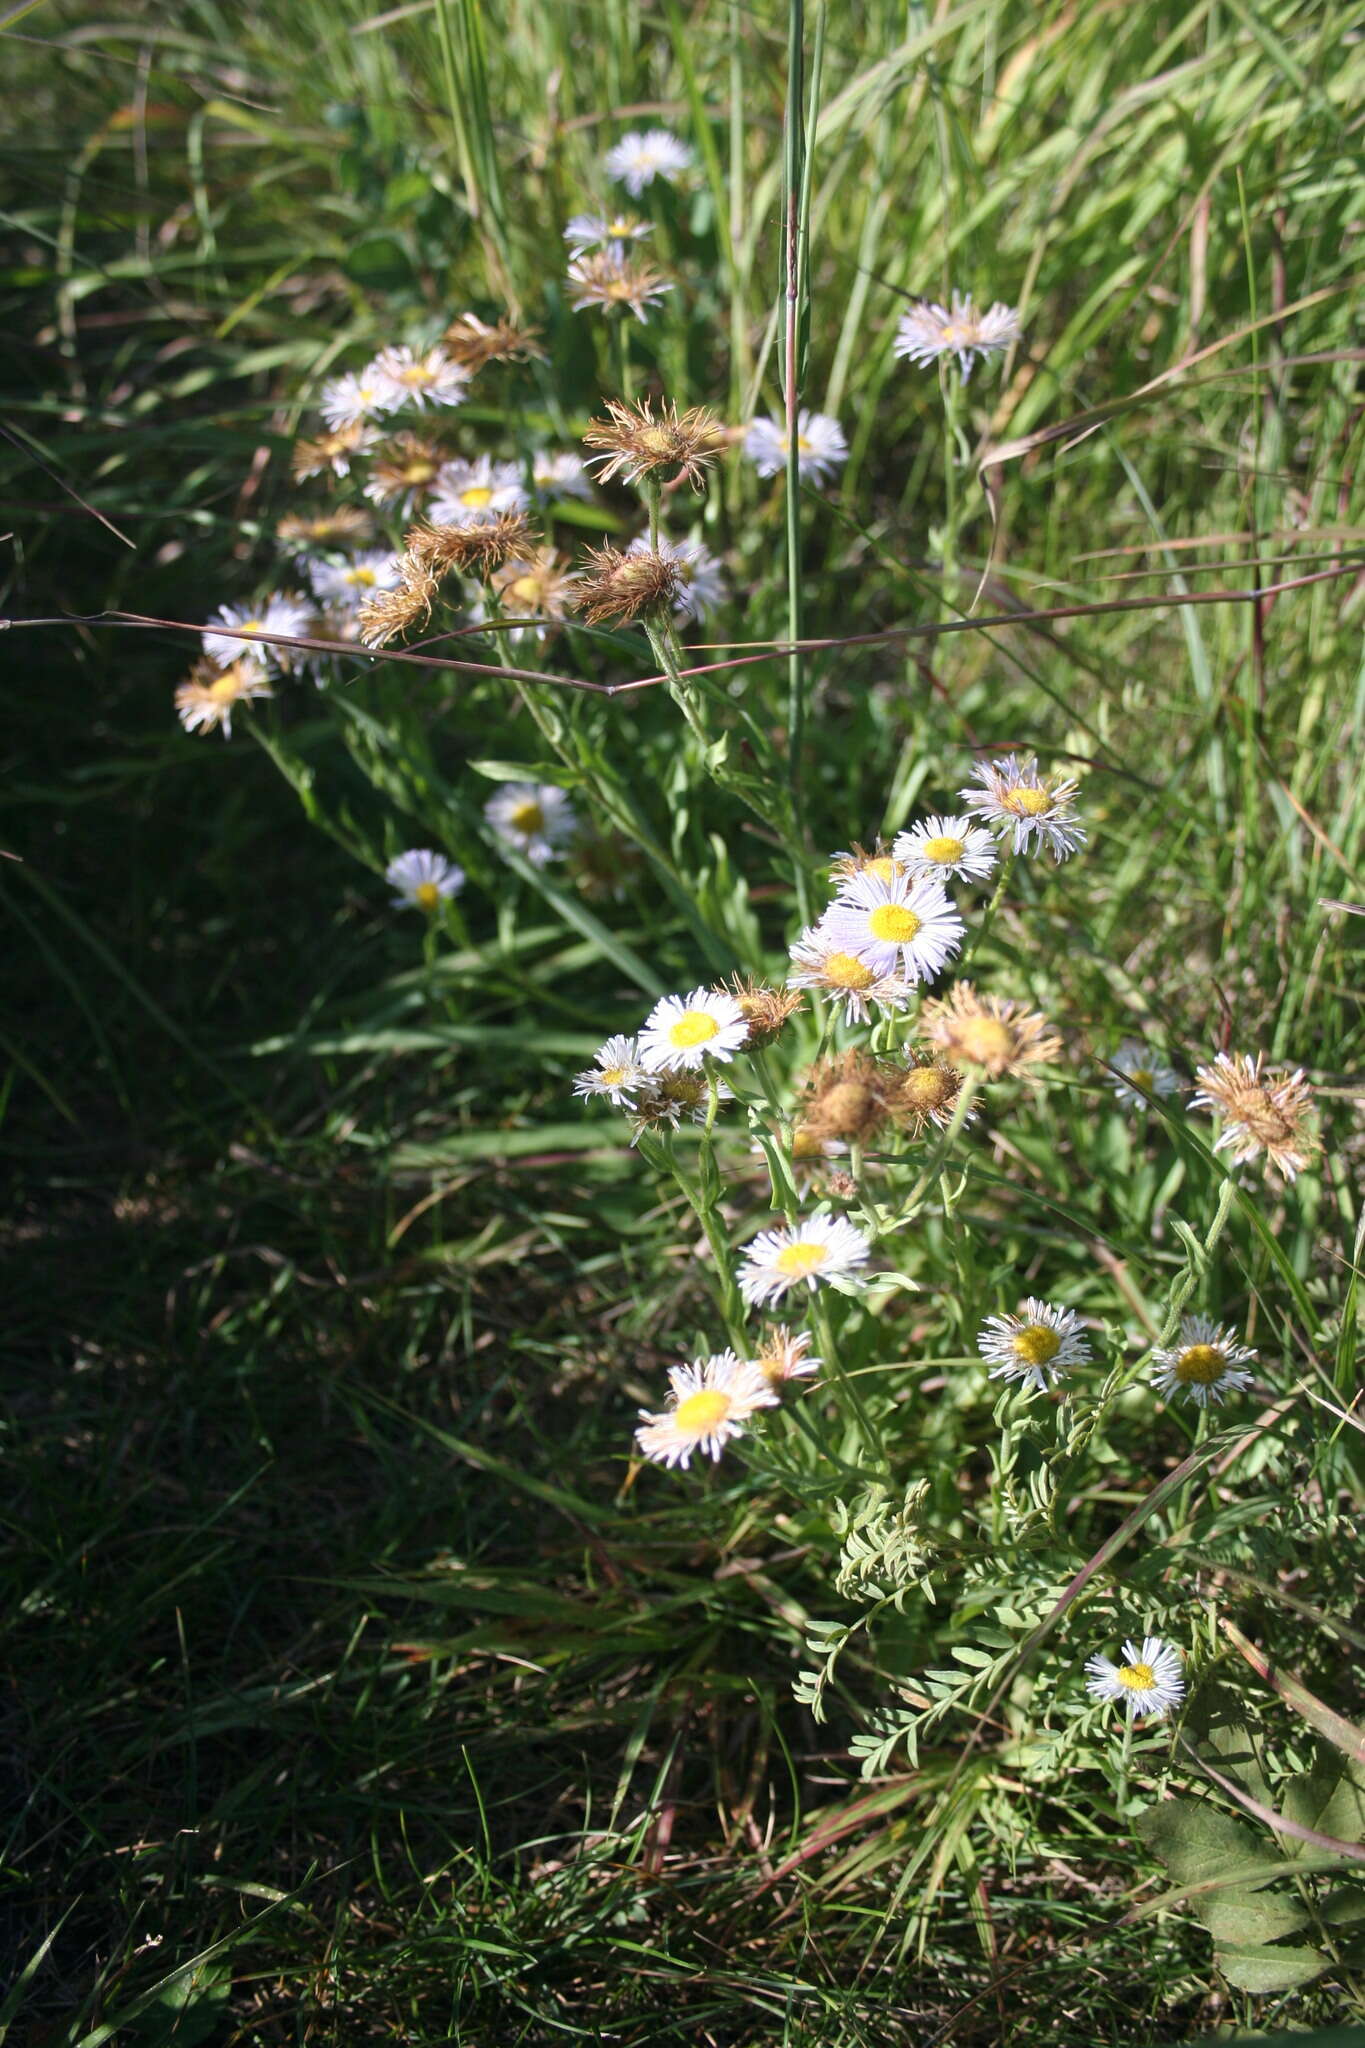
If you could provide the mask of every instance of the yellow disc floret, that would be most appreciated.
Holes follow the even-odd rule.
[[[797,1242],[785,1246],[777,1253],[774,1263],[778,1270],[787,1277],[799,1279],[819,1270],[828,1257],[828,1247],[821,1243]]]
[[[541,832],[544,826],[544,813],[540,802],[528,800],[517,805],[510,813],[509,824],[514,831],[525,836],[530,837]]]
[[[704,1388],[687,1396],[678,1404],[673,1419],[678,1428],[687,1433],[703,1437],[711,1434],[729,1415],[732,1405],[731,1396],[722,1390]]]
[[[902,945],[911,943],[921,929],[922,921],[914,912],[901,904],[887,903],[874,906],[869,917],[869,929],[873,937],[880,941]]]
[[[1054,1358],[1060,1348],[1061,1339],[1056,1330],[1046,1324],[1036,1323],[1019,1330],[1011,1339],[1011,1346],[1017,1357],[1031,1367],[1045,1366]]]
[[[434,882],[428,880],[417,884],[414,889],[414,897],[417,904],[428,913],[435,911],[441,902],[440,891]]]
[[[669,1026],[668,1035],[670,1044],[678,1050],[689,1049],[706,1043],[718,1035],[721,1027],[717,1019],[707,1011],[699,1009],[686,1010]]]
[[[1155,1673],[1151,1665],[1144,1663],[1136,1663],[1118,1667],[1116,1674],[1119,1684],[1132,1691],[1143,1691],[1152,1689],[1155,1684]]]
[[[965,841],[950,835],[933,836],[924,842],[922,851],[925,858],[937,864],[949,865],[961,860],[966,850]]]
[[[1219,1348],[1205,1343],[1197,1343],[1181,1351],[1175,1362],[1175,1376],[1182,1384],[1211,1385],[1221,1378],[1227,1364],[1225,1356]]]
[[[822,964],[823,977],[829,986],[858,991],[868,989],[876,978],[872,968],[858,956],[843,951],[836,951],[827,955]]]

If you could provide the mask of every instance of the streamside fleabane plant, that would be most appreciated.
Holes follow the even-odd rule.
[[[677,544],[660,534],[656,550],[652,547],[647,537],[642,535],[632,540],[626,550],[627,556],[656,555],[675,564],[678,574],[678,589],[672,607],[676,617],[699,622],[709,609],[724,601],[726,593],[718,559],[700,542],[686,541]]]
[[[654,264],[641,256],[629,255],[617,247],[607,247],[575,258],[568,264],[567,277],[571,306],[576,312],[597,309],[609,312],[629,312],[643,323],[665,295],[674,290],[674,284]]]
[[[762,1369],[754,1362],[740,1359],[732,1349],[669,1370],[669,1403],[661,1413],[641,1410],[641,1425],[634,1433],[640,1453],[651,1461],[686,1469],[693,1454],[700,1453],[717,1461],[726,1444],[741,1434],[745,1423],[758,1411],[778,1405],[778,1396]]]
[[[863,959],[877,976],[897,975],[913,983],[935,979],[961,947],[967,929],[941,885],[935,880],[898,875],[888,882],[869,871],[844,886],[818,926],[821,936],[840,948]]]
[[[790,988],[817,991],[842,1007],[846,1023],[869,1024],[874,1009],[887,1014],[904,1010],[912,993],[910,984],[897,974],[878,974],[865,957],[838,944],[828,932],[817,926],[805,930],[790,948],[793,971],[788,978]]]
[[[1244,1368],[1256,1361],[1256,1352],[1237,1341],[1235,1332],[1200,1314],[1181,1318],[1178,1344],[1152,1352],[1150,1380],[1169,1400],[1182,1394],[1201,1407],[1221,1404],[1228,1393],[1241,1391],[1252,1384],[1253,1374]]]
[[[870,1253],[870,1240],[845,1217],[816,1214],[794,1226],[761,1231],[747,1246],[738,1275],[741,1297],[751,1305],[771,1305],[795,1288],[804,1287],[812,1291],[829,1280],[853,1278],[866,1263]]]
[[[675,608],[683,586],[680,566],[674,558],[648,548],[624,552],[608,545],[584,550],[588,569],[580,576],[574,602],[589,624],[608,622],[627,623],[638,617],[648,618]]]
[[[1197,1069],[1191,1106],[1208,1109],[1219,1116],[1223,1125],[1214,1145],[1215,1151],[1228,1151],[1234,1163],[1241,1164],[1266,1156],[1291,1183],[1319,1149],[1310,1125],[1312,1094],[1300,1068],[1263,1067],[1264,1054],[1254,1056],[1219,1053],[1211,1064]]]
[[[438,443],[416,433],[404,430],[375,449],[369,475],[363,486],[365,497],[379,507],[392,510],[400,516],[409,516],[419,504],[430,498],[446,455]]]
[[[601,451],[590,460],[604,484],[618,475],[633,485],[646,478],[665,480],[675,486],[684,480],[696,491],[704,490],[707,471],[725,445],[725,430],[717,415],[705,406],[692,407],[681,413],[674,402],[660,400],[657,416],[650,397],[632,403],[615,398],[606,400],[606,417],[591,421],[583,436],[584,446]]]
[[[1127,1106],[1140,1109],[1148,1108],[1148,1097],[1170,1098],[1180,1094],[1179,1078],[1159,1050],[1150,1045],[1131,1039],[1122,1042],[1109,1064],[1115,1071],[1109,1081],[1117,1101]]]
[[[373,517],[361,507],[338,505],[317,514],[285,514],[278,523],[275,534],[282,548],[292,553],[310,554],[321,549],[344,551],[362,546],[374,537]]]
[[[463,889],[466,879],[464,870],[439,853],[429,850],[411,849],[395,857],[386,867],[385,878],[395,891],[394,902],[400,907],[415,907],[430,915],[438,910],[443,902],[454,897]]]
[[[382,349],[364,374],[375,381],[383,393],[388,411],[407,407],[454,407],[464,402],[470,381],[468,373],[439,346],[419,350],[402,344]]]
[[[206,656],[195,663],[188,677],[175,689],[174,702],[179,720],[186,731],[208,733],[220,728],[225,739],[231,738],[232,713],[238,703],[270,697],[273,693],[262,667],[242,657],[223,666]]]
[[[485,819],[497,837],[524,857],[533,867],[542,867],[561,855],[577,829],[577,817],[565,792],[553,784],[505,783],[484,805]]]
[[[966,805],[995,830],[1002,840],[1012,840],[1012,851],[1022,855],[1045,847],[1059,863],[1085,843],[1087,835],[1074,810],[1074,799],[1078,786],[1075,781],[1040,776],[1034,756],[1010,755],[1002,759],[977,762],[972,772],[982,787],[967,787],[958,792]]]
[[[828,481],[847,460],[848,448],[843,430],[835,418],[801,409],[797,419],[797,464],[800,478],[817,484]],[[744,451],[761,477],[770,477],[786,469],[788,460],[788,439],[785,421],[768,416],[755,419],[744,434]]]
[[[652,234],[654,225],[630,213],[619,212],[611,214],[579,214],[571,217],[563,232],[570,259],[575,259],[592,250],[604,247],[623,248]]]
[[[502,315],[494,322],[486,322],[471,311],[458,316],[443,333],[442,344],[451,360],[470,377],[491,363],[520,363],[546,359],[539,330]]]
[[[697,987],[688,994],[662,997],[648,1016],[640,1034],[640,1055],[643,1066],[651,1072],[700,1067],[707,1055],[726,1062],[747,1045],[750,1027],[738,1000],[726,991]]]
[[[794,1332],[780,1325],[772,1325],[765,1328],[756,1350],[754,1361],[771,1387],[778,1387],[794,1379],[813,1377],[822,1366],[823,1360],[809,1351],[813,1339],[808,1332]]]
[[[702,1123],[709,1117],[712,1095],[720,1106],[733,1099],[733,1093],[714,1071],[695,1066],[677,1065],[649,1073],[630,1105],[634,1144],[646,1131],[677,1130],[684,1121]]]
[[[952,291],[948,308],[937,302],[919,301],[900,318],[893,346],[895,355],[918,365],[927,365],[949,357],[955,359],[965,382],[970,376],[975,362],[1004,352],[1022,337],[1018,310],[999,302],[978,313],[970,295]]]
[[[321,604],[354,610],[374,592],[394,588],[402,579],[402,557],[385,550],[368,550],[345,560],[332,562],[322,559],[306,560],[304,565],[315,594]]]
[[[987,1317],[978,1335],[978,1352],[991,1366],[989,1377],[1021,1382],[1041,1392],[1063,1380],[1072,1365],[1089,1362],[1092,1354],[1079,1317],[1071,1310],[1031,1297],[1025,1299],[1017,1313]]]
[[[520,511],[529,502],[520,470],[515,463],[493,461],[484,454],[471,461],[457,460],[444,463],[436,476],[428,514],[434,524],[461,526],[495,522],[499,515]]]
[[[985,828],[966,816],[931,815],[898,835],[893,846],[894,856],[912,876],[976,882],[987,880],[999,862],[994,839]]]
[[[324,384],[318,399],[318,409],[329,430],[336,431],[373,421],[393,409],[395,402],[391,384],[372,369],[367,371],[345,374]]]
[[[362,604],[356,616],[357,635],[362,645],[372,648],[383,647],[418,623],[427,621],[439,589],[439,582],[422,563],[409,554],[404,559],[402,578],[394,588],[375,593]]]
[[[944,997],[927,1000],[920,1014],[920,1028],[928,1041],[954,1065],[980,1069],[993,1081],[1022,1073],[1034,1066],[1058,1060],[1062,1049],[1060,1038],[1050,1029],[1047,1019],[1013,999],[990,994],[979,995],[970,980],[955,983]]]
[[[1124,1705],[1129,1717],[1163,1718],[1183,1700],[1186,1688],[1178,1652],[1160,1637],[1146,1636],[1139,1642],[1125,1640],[1122,1650],[1123,1662],[1117,1665],[1100,1653],[1087,1659],[1087,1689],[1094,1700]]]
[[[241,634],[272,635],[289,638],[308,636],[314,609],[301,598],[278,594],[256,605],[227,605],[220,608],[207,623],[202,636],[205,656],[222,665],[241,661],[267,675],[286,669],[301,650],[274,647],[264,640],[242,639]]]
[[[595,1053],[593,1066],[576,1075],[572,1093],[585,1099],[604,1098],[619,1107],[629,1107],[650,1078],[640,1059],[638,1039],[619,1034],[608,1039]]]
[[[892,1120],[912,1138],[920,1138],[929,1128],[946,1129],[952,1124],[962,1092],[964,1076],[940,1057],[922,1053],[914,1053],[897,1089],[891,1110]],[[972,1121],[975,1113],[969,1107],[962,1120],[964,1124]]]
[[[608,176],[624,185],[631,197],[638,198],[648,185],[659,179],[667,183],[675,183],[691,168],[695,160],[692,149],[667,130],[656,128],[646,131],[631,131],[607,151],[603,163]]]

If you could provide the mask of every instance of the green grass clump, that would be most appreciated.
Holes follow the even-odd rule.
[[[15,80],[6,146],[8,650],[25,657],[8,731],[14,1011],[1,1024],[13,1298],[6,1380],[7,1554],[2,2024],[48,2048],[126,2041],[900,2042],[1360,2037],[1365,1806],[1358,1616],[1362,750],[1360,417],[1352,249],[1364,45],[1352,6],[743,8],[733,4],[218,10],[195,0],[174,19],[43,5],[6,24]],[[823,1061],[874,1051],[887,1090],[928,1040],[919,1000],[869,1030],[816,998],[674,1133],[571,1094],[602,1040],[636,1032],[658,998],[739,973],[781,987],[792,940],[827,907],[831,856],[957,809],[974,764],[1014,752],[1073,782],[1087,843],[1059,865],[1025,852],[958,897],[967,937],[943,975],[1039,1017],[1047,1059],[969,1083],[939,1124],[823,1109],[837,1154],[799,1158]],[[238,703],[230,742],[180,732],[172,703],[214,611],[307,587],[286,522],[351,507],[395,553],[420,510],[365,496],[374,461],[296,480],[329,381],[470,314],[532,331],[529,345],[477,369],[460,404],[384,421],[531,487],[542,450],[579,455],[609,399],[710,409],[700,489],[674,471],[543,494],[509,569],[453,568],[370,653],[350,612],[310,600],[266,696]],[[638,1411],[664,1407],[668,1367],[758,1340],[736,1281],[756,1228],[845,1211],[873,1246],[864,1279],[777,1305],[824,1360],[711,1461],[665,1472],[631,1455]],[[564,223],[622,199],[602,160],[624,133],[661,126],[686,142],[693,167],[635,200],[665,292],[642,319],[572,306]],[[1312,1101],[1298,1174],[1230,1154],[1192,1084],[1219,1049],[1302,1072]],[[659,535],[713,556],[722,585],[701,620],[538,589],[518,562],[544,544],[561,579]],[[973,371],[908,365],[892,345],[906,306],[960,292],[1019,309],[1020,340]],[[1046,1391],[989,1380],[977,1333],[1029,1297],[1073,1311],[1091,1353]],[[1255,1349],[1252,1384],[1208,1409],[1160,1396],[1149,1368],[1193,1312]],[[1086,1691],[1086,1659],[1151,1634],[1179,1649],[1189,1696],[1170,1720],[1130,1720]],[[847,455],[825,479],[758,473],[744,431],[790,407],[837,419]],[[506,841],[496,806],[522,783],[563,794],[576,826],[546,857]],[[428,911],[393,906],[384,870],[414,846],[459,864],[461,891]],[[1134,1039],[1181,1084],[1119,1097],[1113,1060]]]

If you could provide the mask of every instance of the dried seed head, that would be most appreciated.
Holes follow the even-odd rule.
[[[750,1031],[745,1045],[750,1048],[764,1047],[776,1040],[790,1018],[804,1007],[804,998],[799,991],[771,987],[744,975],[736,974],[725,984],[717,985],[717,991],[733,995],[745,1017]]]
[[[472,375],[492,361],[524,362],[534,359],[546,359],[538,328],[520,325],[503,316],[490,325],[471,312],[457,316],[445,333],[443,343],[449,357]]]
[[[678,561],[655,553],[625,554],[610,545],[586,551],[591,571],[582,578],[574,601],[590,624],[607,620],[628,621],[641,614],[651,614],[671,607],[683,585]]]
[[[955,1065],[981,1068],[994,1079],[1018,1073],[1031,1066],[1056,1060],[1061,1051],[1061,1042],[1043,1017],[1013,1000],[994,996],[979,997],[970,981],[957,982],[946,996],[925,1002],[919,1023],[928,1041]]]
[[[358,637],[363,645],[373,648],[382,647],[420,621],[429,618],[431,605],[438,591],[438,582],[420,563],[409,557],[404,560],[403,580],[393,589],[375,592],[361,607],[357,616]]]
[[[417,496],[431,490],[446,453],[437,443],[417,434],[406,432],[396,435],[376,452],[366,489],[375,502],[409,507]]]
[[[458,526],[421,521],[403,536],[409,555],[439,580],[454,570],[472,572],[487,580],[493,570],[510,557],[529,554],[540,536],[524,512],[504,512],[481,524]]]
[[[855,1177],[842,1169],[834,1169],[828,1174],[827,1183],[829,1194],[836,1199],[846,1203],[851,1202],[857,1197],[859,1190]]]
[[[1225,1125],[1215,1144],[1215,1150],[1227,1149],[1237,1164],[1265,1154],[1291,1182],[1316,1154],[1320,1144],[1308,1125],[1314,1098],[1300,1070],[1264,1069],[1262,1052],[1253,1058],[1219,1053],[1212,1065],[1199,1068],[1195,1076],[1198,1092],[1191,1097],[1192,1105],[1217,1111]]]
[[[882,1127],[892,1112],[903,1075],[894,1063],[851,1048],[837,1056],[822,1061],[807,1074],[804,1098],[799,1107],[799,1125],[818,1139],[837,1138],[866,1140]]]
[[[592,421],[583,438],[586,446],[607,451],[593,460],[600,466],[600,480],[606,482],[619,473],[631,484],[670,469],[675,472],[673,483],[685,478],[697,491],[705,487],[705,469],[727,443],[725,426],[708,408],[695,407],[680,416],[675,405],[662,401],[657,419],[648,398],[631,405],[615,399],[607,401],[608,419]]]
[[[280,519],[276,530],[278,539],[286,546],[305,548],[345,548],[371,538],[374,530],[371,516],[360,508],[340,505],[328,511],[310,516],[291,514]]]
[[[944,1130],[950,1124],[961,1093],[963,1078],[960,1072],[941,1059],[931,1055],[913,1054],[911,1064],[903,1077],[892,1112],[894,1123],[913,1137],[919,1137],[930,1125]]]
[[[665,1128],[676,1129],[684,1118],[694,1122],[704,1120],[709,1106],[708,1074],[699,1067],[664,1069],[650,1074],[636,1096],[630,1110],[636,1139],[646,1130]],[[732,1091],[723,1083],[717,1083],[720,1101],[733,1100]]]

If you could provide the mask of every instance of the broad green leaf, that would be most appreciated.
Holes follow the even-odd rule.
[[[1217,1942],[1239,1946],[1262,1944],[1301,1932],[1310,1925],[1309,1916],[1295,1898],[1276,1892],[1239,1887],[1224,1893],[1215,1893],[1191,1900],[1191,1907]]]
[[[1327,1958],[1315,1950],[1301,1947],[1249,1946],[1215,1951],[1215,1961],[1231,1985],[1250,1994],[1266,1994],[1296,1989],[1314,1981],[1327,1968]]]
[[[1352,1758],[1343,1759],[1320,1745],[1312,1770],[1280,1788],[1277,1805],[1285,1817],[1341,1842],[1352,1844],[1365,1843],[1365,1769]],[[1285,1852],[1295,1856],[1304,1846],[1284,1837]]]
[[[1140,1836],[1183,1885],[1215,1878],[1235,1880],[1239,1870],[1265,1865],[1264,1848],[1249,1828],[1208,1803],[1189,1799],[1163,1801],[1147,1810],[1136,1823]]]

